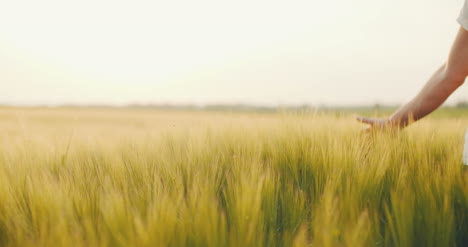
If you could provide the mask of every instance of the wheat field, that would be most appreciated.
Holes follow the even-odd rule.
[[[399,133],[362,134],[353,112],[242,112],[162,110],[113,108],[22,108],[2,107],[0,111],[0,246],[302,246],[468,246],[468,171],[461,162],[464,133],[468,124],[468,111],[443,110]]]

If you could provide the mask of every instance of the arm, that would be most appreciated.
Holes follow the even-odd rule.
[[[358,117],[357,120],[370,125],[370,128],[375,127],[381,128],[384,127],[398,127],[403,128],[412,122],[420,119],[429,114],[439,107],[458,87],[462,85],[468,73],[468,31],[462,28],[460,29],[450,53],[447,63],[435,72],[426,84],[416,96],[408,103],[397,110],[388,119],[375,119],[362,117]]]

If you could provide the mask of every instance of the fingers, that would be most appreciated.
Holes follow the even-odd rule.
[[[376,131],[394,132],[399,130],[402,129],[401,125],[395,124],[395,123],[388,120],[389,119],[370,118],[359,116],[357,116],[356,119],[358,121],[370,125],[361,131],[364,133],[370,133]]]
[[[373,125],[377,122],[375,121],[377,120],[373,119],[360,116],[359,116],[355,118],[357,119],[356,120],[360,122],[368,124]]]

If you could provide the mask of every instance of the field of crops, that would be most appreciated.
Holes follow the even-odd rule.
[[[312,111],[299,113],[282,112],[167,111],[146,109],[78,108],[0,108],[0,246],[239,246],[468,246],[468,170],[462,166],[463,137],[468,124],[468,110],[441,110],[434,115],[417,123],[400,133],[379,133],[365,136],[359,131],[363,126],[353,120],[356,114],[350,111],[345,113]]]

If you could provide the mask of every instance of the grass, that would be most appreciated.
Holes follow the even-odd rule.
[[[384,133],[368,136],[359,133],[360,125],[354,121],[352,113],[259,113],[197,112],[109,109],[93,109],[1,108],[0,116],[0,246],[468,246],[468,173],[461,163],[464,130],[468,124],[468,114],[441,111],[432,117],[415,124],[403,132],[394,134]]]

